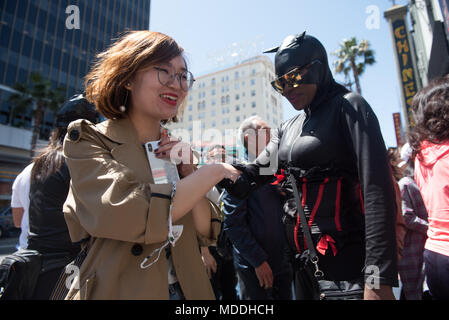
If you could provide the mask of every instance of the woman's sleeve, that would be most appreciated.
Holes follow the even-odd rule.
[[[421,212],[421,216],[427,216],[426,210],[417,186],[407,182],[404,178],[399,184],[401,190],[402,202],[402,213],[406,227],[406,228],[425,234],[427,233],[428,226],[428,222],[424,219],[420,218],[418,214],[419,210]]]
[[[93,237],[114,239],[124,241],[150,244],[165,241],[168,233],[168,214],[172,189],[172,184],[155,184],[143,183],[126,167],[113,159],[110,152],[101,142],[91,124],[83,120],[70,124],[64,143],[64,154],[71,178],[71,183],[69,195],[64,206],[64,212],[70,221],[70,215]]]
[[[216,244],[218,237],[222,227],[222,223],[221,214],[220,210],[217,205],[212,202],[212,201],[208,199],[210,207],[211,213],[211,232],[210,237],[207,237],[197,232],[197,238],[200,246],[203,247],[211,246]]]
[[[359,94],[350,93],[344,100],[342,105],[344,134],[353,150],[357,165],[360,183],[362,189],[365,211],[365,232],[366,248],[365,267],[367,271],[365,278],[378,276],[380,283],[394,286],[398,286],[397,273],[397,252],[395,227],[396,219],[396,212],[395,193],[390,165],[386,153],[386,147],[382,136],[377,118],[369,105]],[[372,270],[379,270],[379,275],[373,275]]]

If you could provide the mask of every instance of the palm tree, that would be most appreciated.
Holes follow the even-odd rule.
[[[337,56],[338,60],[334,62],[335,73],[343,73],[345,77],[346,86],[352,89],[352,85],[353,83],[350,78],[350,70],[352,73],[358,94],[361,94],[360,80],[359,79],[364,72],[367,65],[372,65],[376,62],[375,59],[374,52],[370,47],[368,40],[362,40],[359,44],[354,36],[350,40],[344,39],[340,44],[340,48],[331,54]],[[357,60],[363,57],[363,61],[359,61]]]
[[[31,85],[19,83],[16,83],[13,87],[16,92],[11,95],[8,100],[12,103],[13,107],[10,116],[9,122],[12,123],[12,120],[16,114],[25,112],[30,108],[34,108],[34,120],[31,144],[31,156],[33,157],[39,135],[41,125],[46,109],[55,112],[59,109],[65,98],[64,89],[60,87],[55,90],[51,88],[51,83],[48,79],[44,79],[42,75],[38,73],[32,73],[30,78],[31,80]]]

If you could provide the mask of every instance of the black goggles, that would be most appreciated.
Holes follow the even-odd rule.
[[[298,87],[303,81],[305,76],[308,72],[311,66],[315,64],[320,62],[319,60],[315,60],[310,63],[304,66],[296,67],[290,71],[279,77],[271,82],[272,87],[278,92],[282,94],[284,93],[285,87],[287,85],[294,88]]]

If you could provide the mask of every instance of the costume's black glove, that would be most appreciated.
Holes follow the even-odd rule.
[[[263,176],[265,175],[259,175],[259,166],[255,164],[246,165],[238,163],[231,164],[238,170],[242,172],[242,173],[233,184],[230,179],[223,179],[218,185],[218,186],[226,189],[228,193],[235,197],[239,199],[246,199],[254,190],[268,182],[276,180],[273,175]]]

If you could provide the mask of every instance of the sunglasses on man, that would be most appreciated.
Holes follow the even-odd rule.
[[[279,77],[271,82],[272,87],[278,92],[283,95],[285,88],[286,84],[287,85],[294,88],[298,87],[301,83],[308,72],[311,66],[317,63],[322,63],[318,60],[315,60],[310,63],[304,66],[296,67],[290,71]]]

